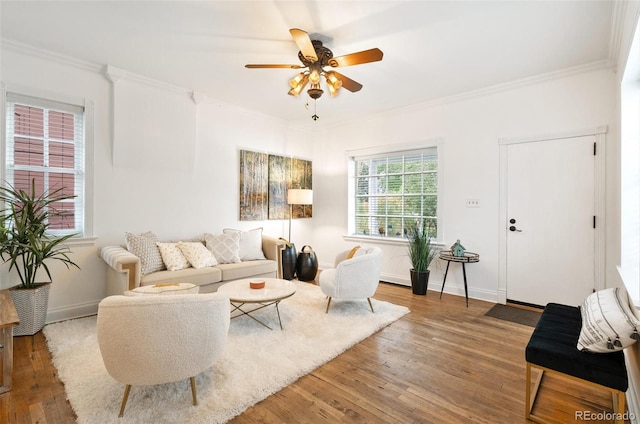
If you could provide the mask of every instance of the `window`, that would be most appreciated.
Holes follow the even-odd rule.
[[[350,234],[355,235],[365,235],[396,238],[405,238],[415,226],[427,225],[431,237],[438,237],[437,205],[438,201],[438,158],[436,147],[419,150],[415,150],[353,158],[351,174],[354,183],[350,222]]]
[[[6,101],[6,111],[5,180],[16,189],[31,190],[31,183],[35,181],[36,195],[61,189],[63,195],[74,195],[74,198],[59,202],[53,206],[60,212],[49,224],[50,231],[60,234],[77,233],[84,234],[84,150],[85,140],[84,107],[15,94],[7,92]]]
[[[636,30],[623,76],[620,97],[620,137],[621,141],[620,152],[620,181],[621,191],[620,195],[621,261],[619,270],[624,283],[636,307],[640,307],[640,117],[640,23]]]

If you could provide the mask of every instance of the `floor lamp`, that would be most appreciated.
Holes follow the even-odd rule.
[[[293,205],[312,205],[313,201],[313,191],[310,189],[289,189],[288,192],[287,202],[290,206],[289,225],[289,241],[291,244],[291,224],[293,212]]]
[[[293,205],[311,205],[313,201],[313,193],[311,189],[288,189],[287,202],[290,206],[289,223],[289,242],[291,246],[290,252],[293,257],[288,257],[286,261],[283,258],[283,279],[293,279],[297,269],[298,256],[295,251],[295,246],[291,241],[291,225],[293,214]]]

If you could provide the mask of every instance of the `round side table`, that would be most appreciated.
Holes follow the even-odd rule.
[[[452,250],[447,250],[439,252],[439,258],[443,260],[447,261],[447,265],[445,273],[441,290],[440,297],[441,298],[446,280],[449,268],[450,263],[453,262],[461,263],[463,272],[466,305],[468,308],[468,294],[467,279],[466,274],[465,263],[472,263],[479,262],[479,254],[471,252],[465,252],[463,256],[454,256]]]

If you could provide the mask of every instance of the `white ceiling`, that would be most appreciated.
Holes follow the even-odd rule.
[[[364,85],[357,94],[343,90],[333,99],[326,92],[317,105],[319,118],[325,122],[359,117],[458,94],[540,74],[591,63],[610,60],[613,1],[321,1],[134,1],[0,1],[1,37],[101,65],[109,65],[196,91],[221,101],[293,121],[310,121],[311,112],[305,109],[306,93],[298,98],[287,95],[288,81],[297,71],[288,69],[245,69],[246,63],[273,63],[296,64],[298,49],[288,33],[289,28],[298,28],[319,36],[336,56],[377,47],[384,52],[383,61],[338,69],[342,73]]]

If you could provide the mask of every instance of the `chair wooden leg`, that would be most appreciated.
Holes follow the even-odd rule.
[[[367,298],[369,305],[371,309],[372,313],[375,313],[374,309],[372,305],[372,303],[370,299],[371,298]]]
[[[328,313],[329,307],[331,303],[332,298],[330,297],[328,297],[328,301],[325,313]]]
[[[193,377],[190,377],[191,389],[192,393],[193,403],[194,406],[198,405],[197,398],[196,384],[195,380],[195,376],[191,376]]]
[[[131,385],[126,385],[124,394],[120,410],[119,415],[119,417],[123,417],[124,412],[128,398],[131,387]]]

